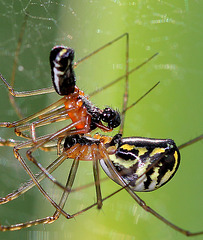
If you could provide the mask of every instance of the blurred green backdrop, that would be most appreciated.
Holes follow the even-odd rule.
[[[203,2],[186,0],[140,1],[93,0],[75,1],[71,0],[57,1],[0,0],[0,71],[6,79],[10,79],[15,52],[21,28],[26,14],[28,16],[18,63],[15,86],[16,90],[26,90],[37,89],[51,85],[50,71],[48,58],[50,49],[57,44],[62,44],[73,47],[76,53],[76,60],[83,57],[97,48],[125,32],[130,34],[130,55],[129,64],[131,69],[155,53],[160,52],[157,57],[138,71],[130,76],[129,104],[137,99],[157,82],[161,82],[155,90],[126,114],[124,135],[174,139],[178,145],[201,134],[203,111],[202,103],[203,87],[202,53],[203,47],[202,16]],[[128,240],[159,239],[185,239],[185,237],[171,229],[149,214],[145,212],[123,191],[105,202],[102,210],[93,209],[72,220],[66,220],[63,216],[54,224],[35,227],[14,232],[0,233],[0,240],[18,239],[118,239]],[[203,181],[202,166],[202,141],[181,151],[182,159],[180,169],[172,181],[164,187],[156,192],[139,194],[148,204],[162,215],[179,226],[192,231],[203,230],[202,185]],[[123,74],[125,69],[125,43],[124,38],[80,65],[76,68],[77,83],[80,88],[89,93]],[[16,200],[0,207],[0,223],[5,224],[13,224],[43,217],[53,214],[54,210],[35,188]],[[0,151],[0,193],[1,197],[12,191],[29,178],[13,156],[11,148],[3,147]],[[100,107],[108,105],[121,110],[124,85],[122,82],[104,91],[93,98],[93,102]],[[26,117],[46,106],[59,97],[55,94],[16,100]],[[66,210],[71,213],[81,209],[95,201],[95,191],[93,187],[73,194],[66,206]],[[0,121],[13,121],[18,119],[9,102],[7,91],[0,82],[0,100],[1,104]],[[82,163],[76,184],[80,185],[92,181],[91,163]],[[54,153],[39,153],[38,159],[42,162],[47,162],[57,158]],[[103,183],[104,196],[116,189],[116,185],[110,181]],[[67,162],[58,172],[58,178],[65,181],[69,166]],[[12,130],[0,129],[0,137],[7,138],[15,137]],[[58,190],[54,186],[49,192],[57,198]]]

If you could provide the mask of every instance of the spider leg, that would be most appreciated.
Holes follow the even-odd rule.
[[[35,121],[31,123],[26,124],[15,128],[15,132],[17,136],[23,137],[26,135],[23,132],[30,129],[31,135],[32,136],[27,139],[32,139],[34,143],[35,141],[36,143],[36,134],[35,129],[38,127],[49,125],[49,124],[58,122],[63,121],[69,119],[68,112],[72,110],[73,109],[67,109],[69,110],[62,111],[60,116],[58,112],[57,115],[47,116],[43,118],[39,118],[41,119]]]
[[[23,223],[11,225],[10,226],[6,225],[0,225],[0,231],[4,232],[7,231],[13,231],[34,226],[41,224],[49,224],[54,222],[55,220],[53,216],[51,217],[47,217],[31,221],[30,221]]]
[[[56,118],[57,114],[60,115],[64,112],[65,114],[65,110],[67,113],[67,109],[62,105],[63,106],[59,106],[58,108],[52,110],[47,113],[43,114],[38,117],[40,119],[48,117],[55,116]]]
[[[69,218],[69,215],[60,208],[52,198],[51,200],[51,198],[42,187],[36,177],[32,172],[21,156],[18,151],[20,149],[19,145],[15,147],[14,148],[14,156],[18,159],[21,164],[33,181],[40,191],[54,207],[60,211],[66,218]],[[58,183],[54,177],[43,167],[41,167],[40,170],[44,172],[44,173],[50,180],[56,184]],[[41,164],[37,164],[39,163],[36,160],[36,165],[39,166],[41,166]],[[59,183],[60,187],[62,187],[64,190],[64,186],[61,186]],[[23,145],[22,143],[21,148]],[[66,191],[68,191],[67,188]]]
[[[12,71],[11,78],[10,82],[12,87],[14,86],[16,72],[18,61],[18,59],[22,43],[24,33],[27,21],[27,15],[25,15],[25,18],[23,23],[21,27],[21,30],[19,36],[18,43],[16,49],[14,58]],[[20,109],[15,100],[14,96],[13,96],[10,94],[8,94],[10,102],[14,109],[16,113],[19,118],[23,118],[23,115]]]
[[[113,196],[119,192],[124,189],[126,189],[130,194],[137,203],[146,211],[150,213],[163,222],[168,225],[172,228],[183,234],[187,236],[193,236],[202,235],[203,233],[203,231],[199,232],[195,232],[193,233],[187,230],[181,228],[175,225],[167,220],[151,208],[141,199],[131,190],[129,192],[128,189],[130,189],[126,184],[126,186],[123,187],[114,192],[102,199],[102,203],[103,202]],[[78,213],[71,214],[70,218],[72,218],[77,216],[87,211],[96,206],[97,206],[97,203],[95,203],[91,205],[77,212]]]
[[[98,88],[94,91],[88,94],[91,97],[104,90],[110,87],[120,81],[127,76],[125,75],[127,74],[125,74],[121,76],[100,88]],[[156,53],[150,57],[144,61],[144,62],[132,69],[128,72],[128,75],[136,71],[146,64],[158,55],[158,53]]]
[[[22,141],[11,139],[4,139],[0,137],[0,146],[3,146],[14,147],[18,144],[20,144],[24,142]]]
[[[104,158],[104,160],[109,169],[110,170],[113,177],[131,196],[144,210],[150,213],[163,222],[168,225],[172,228],[183,234],[187,236],[194,236],[203,234],[203,232],[197,232],[193,233],[184,229],[181,228],[172,223],[163,217],[147,205],[146,204],[128,185],[124,180],[118,173],[115,169],[111,161],[107,152],[103,150]],[[102,148],[102,143],[101,146]]]
[[[102,208],[102,197],[101,192],[100,181],[99,166],[99,161],[96,157],[96,154],[95,154],[93,149],[92,148],[93,152],[92,150],[93,154],[93,169],[94,179],[96,191],[97,201],[97,208],[100,209]]]
[[[68,113],[74,109],[75,108],[70,108],[70,109],[62,111],[57,111],[57,113],[55,113],[48,115],[49,114],[40,116],[38,120],[34,121],[31,123],[29,123],[22,125],[18,127],[16,127],[15,131],[17,136],[21,136],[21,132],[25,131],[30,129],[33,124],[34,128],[43,126],[47,125],[51,123],[57,122],[69,119]]]
[[[65,212],[55,203],[41,186],[38,181],[36,177],[32,172],[25,162],[24,160],[18,152],[19,149],[26,147],[28,147],[31,142],[32,141],[27,141],[27,142],[20,145],[15,146],[14,149],[14,154],[15,156],[19,161],[31,178],[40,191],[48,200],[57,210],[67,218],[69,218],[69,215]],[[33,161],[44,173],[50,180],[64,189],[64,186],[62,186],[50,175],[48,171],[44,168],[35,160],[36,161]],[[44,137],[40,139],[41,141],[40,140],[41,145],[45,144],[46,142],[50,140],[51,139],[47,140],[45,137],[45,140],[43,139]],[[73,126],[66,127],[65,129],[68,130],[75,126],[75,124],[78,124],[78,122],[75,123],[71,125]],[[35,145],[35,150],[40,146],[36,147]],[[62,131],[57,132],[60,134]],[[54,136],[56,135],[57,137],[57,134],[54,134]],[[68,191],[67,189],[64,190]],[[38,145],[40,145],[39,143]]]
[[[25,124],[35,118],[39,117],[39,116],[48,112],[64,103],[66,101],[65,98],[63,98],[61,99],[47,107],[40,111],[34,114],[30,115],[30,116],[18,121],[12,122],[13,123],[9,122],[2,122],[0,123],[0,127],[5,127],[10,128],[19,126]]]
[[[13,80],[11,85],[8,83],[1,73],[0,72],[0,77],[12,96],[17,97],[23,97],[40,95],[50,93],[55,92],[55,90],[53,86],[48,88],[44,88],[36,90],[28,91],[24,91],[18,92],[20,91],[15,91],[13,87],[12,88],[13,82]],[[108,43],[91,53],[85,57],[79,60],[77,61],[79,62],[74,63],[74,67],[75,67],[80,63],[89,58],[95,54],[108,46],[109,46],[120,39],[126,36],[128,36],[128,33],[125,33]],[[17,46],[16,55],[18,55],[21,43]],[[23,26],[20,34],[20,38],[22,34],[23,36],[23,33],[25,26]],[[16,64],[14,64],[13,76],[15,73]],[[17,56],[15,59],[15,62],[17,62]]]
[[[91,152],[90,157],[93,161],[93,170],[94,174],[96,191],[97,195],[97,203],[94,205],[97,205],[98,210],[99,209],[102,207],[102,199],[100,186],[99,169],[99,160],[96,158],[97,154],[97,147],[94,147],[90,149],[88,146],[84,146],[80,147],[77,149],[78,146],[77,145],[75,149],[74,147],[69,154],[71,155],[72,153],[76,154],[77,156],[73,161],[73,162],[66,185],[66,189],[67,187],[69,190],[69,192],[65,191],[64,191],[61,199],[59,205],[62,209],[63,208],[66,202],[70,192],[71,192],[72,192],[72,188],[76,175],[79,163],[79,160],[83,159],[88,155],[89,149]],[[58,218],[61,214],[57,209],[55,213],[53,216],[56,218]],[[71,218],[75,217],[73,216],[75,215],[71,215]]]
[[[129,106],[127,106],[125,110],[122,111],[122,114],[126,114],[124,113],[126,112],[131,108],[133,107],[138,103],[146,96],[157,86],[159,86],[157,85],[161,83],[159,82],[158,82],[146,92],[138,99]]]
[[[124,125],[125,119],[125,113],[127,106],[128,100],[129,84],[129,77],[128,79],[129,71],[129,35],[127,35],[126,38],[126,67],[125,72],[126,70],[125,77],[125,89],[123,97],[123,108],[122,106],[123,111],[121,113],[121,123],[119,133],[122,134],[123,134]]]
[[[4,84],[7,88],[11,95],[15,97],[26,97],[39,95],[55,92],[54,88],[52,87],[39,89],[35,90],[27,91],[18,92],[20,91],[15,91],[12,86],[8,83],[1,73],[0,72],[0,77]]]
[[[40,114],[43,114],[48,112],[59,105],[59,106],[64,102],[64,98],[60,99],[60,100],[46,108],[37,113],[30,116],[19,121],[13,122],[14,123],[6,122],[0,123],[0,127],[16,127],[15,130],[16,135],[30,140],[31,138],[35,143],[36,139],[35,132],[35,127],[38,127],[49,124],[49,123],[61,121],[65,119],[67,119],[69,118],[64,115],[63,114],[63,109],[60,110],[62,110],[61,112],[62,116],[58,116],[54,118],[54,116],[48,116],[39,120],[29,124],[24,124],[31,120],[35,118],[40,116]],[[31,137],[24,133],[22,132],[28,129],[31,129]],[[47,150],[49,150],[45,148],[43,148],[41,149]],[[23,125],[19,127],[17,127],[19,125]],[[10,143],[6,143],[4,145],[8,144]],[[71,108],[70,111],[72,110]],[[70,110],[66,111],[67,112]],[[1,140],[0,143],[2,142]]]
[[[67,189],[71,189],[70,190],[69,192],[65,191],[63,193],[59,203],[59,205],[63,210],[63,206],[64,207],[70,192],[71,192],[72,187],[75,179],[79,164],[79,159],[80,153],[73,161],[71,169],[69,173],[69,176],[67,182],[65,186]],[[56,210],[53,216],[56,219],[58,219],[61,213],[59,212],[61,211]]]
[[[42,187],[36,177],[32,172],[25,162],[24,160],[18,152],[16,150],[15,155],[15,157],[18,159],[21,164],[33,181],[40,191],[49,202],[62,214],[67,218],[71,217],[70,216],[70,215],[63,211],[63,209],[61,209],[58,205],[47,193]],[[53,177],[48,173],[50,172],[47,172],[45,168],[43,168],[45,175],[48,176],[48,177],[51,181]]]
[[[21,155],[20,156],[19,150],[30,147],[26,154],[28,159],[29,160],[35,164],[52,182],[64,190],[69,191],[68,189],[64,188],[64,185],[63,185],[56,180],[36,159],[32,156],[32,153],[39,148],[43,147],[46,144],[50,141],[55,139],[58,138],[73,134],[83,133],[86,129],[79,130],[75,130],[69,131],[77,125],[80,121],[73,123],[59,131],[55,133],[40,137],[36,139],[36,143],[34,143],[30,140],[23,143],[14,147],[13,152],[14,150],[14,155],[20,162],[24,168],[30,176],[34,182],[38,180],[33,178],[33,175],[30,169],[29,169]],[[42,186],[39,186],[39,182],[38,181],[37,187],[38,185],[40,190]]]
[[[27,142],[25,141],[20,140],[8,139],[4,139],[0,137],[0,146],[16,147],[15,146],[20,144],[24,144]],[[54,143],[48,143],[43,146],[39,148],[46,152],[53,151],[55,151],[57,147],[58,146]]]
[[[4,204],[17,198],[28,191],[29,190],[35,186],[36,186],[32,179],[29,181],[23,184],[20,188],[13,192],[8,194],[8,195],[2,198],[0,198],[0,204]],[[48,166],[46,167],[46,171],[50,173],[50,174],[58,168],[67,158],[67,157],[66,153],[64,153],[54,161]],[[40,172],[40,173],[35,175],[36,178],[38,182],[41,182],[46,176],[44,172]]]
[[[97,53],[101,51],[107,47],[111,45],[124,37],[128,38],[129,36],[129,34],[127,33],[125,33],[121,35],[109,42],[105,44],[91,53],[84,57],[80,59],[76,62],[74,64],[74,68],[78,66],[78,64],[79,64],[84,61],[88,59]]]
[[[8,226],[0,225],[0,231],[9,231],[20,230],[20,229],[38,225],[41,224],[50,224],[56,221],[60,216],[61,212],[62,213],[57,207],[57,209],[51,217],[50,216],[43,218],[18,224]],[[58,206],[60,209],[63,209],[68,197],[75,179],[75,178],[79,164],[79,160],[80,154],[78,157],[74,159],[71,169],[69,173],[68,179],[66,184],[65,187],[70,190],[69,192],[65,191],[64,191],[60,200]],[[65,159],[63,161],[68,157],[64,155]],[[61,161],[60,165],[62,163]],[[42,180],[41,178],[40,182]],[[69,214],[68,216],[70,216]],[[58,166],[58,163],[57,164]]]
[[[71,214],[71,218],[74,218],[85,212],[98,205],[96,201],[95,203],[94,203],[91,205],[90,205],[87,207],[73,214]],[[115,191],[109,195],[105,197],[102,199],[102,203],[106,200],[110,198],[118,193],[122,190],[126,188],[124,188],[123,187]]]
[[[177,147],[180,149],[184,148],[197,142],[203,139],[203,134],[191,140],[184,143]]]

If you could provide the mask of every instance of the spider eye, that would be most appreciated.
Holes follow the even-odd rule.
[[[121,122],[120,115],[118,112],[110,108],[105,108],[102,113],[101,119],[105,122],[109,123],[108,124],[108,127],[111,129],[115,128],[119,126]]]

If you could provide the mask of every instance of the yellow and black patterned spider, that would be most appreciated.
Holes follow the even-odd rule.
[[[122,122],[120,133],[112,137],[104,136],[97,134],[91,137],[90,132],[96,128],[99,128],[104,131],[109,131],[120,125],[120,116],[118,112],[109,108],[101,110],[93,106],[80,90],[75,85],[75,81],[73,59],[73,49],[59,46],[53,48],[50,59],[52,72],[52,79],[56,92],[61,95],[65,95],[62,99],[43,110],[29,117],[13,123],[5,122],[0,124],[1,127],[14,127],[17,135],[27,139],[16,145],[16,142],[1,140],[1,145],[14,146],[14,152],[15,156],[20,162],[30,176],[32,180],[24,185],[16,191],[0,199],[1,204],[13,200],[27,191],[31,188],[36,185],[42,193],[56,209],[56,211],[53,216],[13,225],[9,226],[0,225],[0,231],[17,230],[39,224],[44,223],[51,223],[58,219],[61,214],[69,219],[74,217],[96,205],[101,209],[103,201],[124,188],[141,207],[174,229],[188,236],[193,236],[203,234],[203,232],[192,233],[177,226],[167,220],[145,204],[145,203],[134,191],[152,191],[162,186],[172,178],[178,168],[180,159],[179,151],[173,140],[167,139],[155,139],[132,137],[126,138],[122,138],[124,119]],[[94,175],[97,199],[96,203],[76,213],[71,215],[63,210],[64,206],[71,191],[76,175],[79,163],[82,160],[93,162],[93,171]],[[123,188],[102,199],[100,184],[99,168],[99,161],[106,174]],[[59,157],[45,168],[32,156],[33,151],[40,148],[46,150],[53,149],[53,146],[48,143],[55,141],[53,145],[58,148]],[[71,124],[55,133],[37,137],[35,133],[35,128],[54,122],[69,119],[73,120]],[[74,159],[67,181],[66,186],[63,186],[50,174],[63,163],[68,158]],[[61,187],[64,191],[58,204],[54,201],[39,183],[46,177]],[[30,96],[45,93],[51,91],[46,89],[39,90],[32,92],[15,92],[1,74],[1,78],[11,93],[15,96]],[[24,148],[28,148],[26,156],[29,160],[35,163],[41,171],[38,175],[33,174],[18,151]],[[128,74],[135,70],[128,71],[128,67],[126,67],[126,86],[123,111],[120,115],[123,120],[127,109],[128,87]],[[189,145],[203,138],[203,135],[185,144]],[[112,43],[124,36],[129,36],[125,34],[111,42]],[[24,133],[28,130],[32,133]],[[107,126],[101,122],[107,123]]]

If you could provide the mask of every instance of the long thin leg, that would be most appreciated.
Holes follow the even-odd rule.
[[[54,119],[54,115],[51,117],[45,117],[44,119],[42,118],[39,120],[35,121],[31,123],[25,124],[26,123],[31,120],[39,116],[40,113],[45,113],[51,109],[52,109],[64,102],[64,98],[61,99],[55,103],[44,109],[39,112],[28,117],[19,121],[13,122],[14,123],[6,122],[0,123],[0,127],[7,127],[11,128],[12,127],[16,127],[15,130],[16,135],[28,139],[33,140],[31,141],[36,142],[35,129],[37,127],[43,126],[53,122],[56,122],[64,120],[69,118],[68,116],[64,115],[63,108],[60,110],[62,110],[61,114],[63,115],[55,117]],[[23,131],[27,130],[30,129],[31,131],[31,137],[26,134],[23,133]],[[4,145],[9,145],[9,143],[5,141]],[[73,109],[70,109],[65,112],[67,113]],[[2,146],[3,145],[3,141],[0,141],[0,145],[2,142]],[[19,126],[20,124],[20,128],[15,126]],[[41,148],[45,150],[47,148]],[[58,113],[59,112],[55,113],[58,114]]]
[[[15,146],[23,144],[24,145],[27,141],[18,140],[10,139],[4,139],[0,137],[0,147],[5,146],[11,147],[15,147]],[[52,143],[48,143],[43,146],[39,148],[45,152],[54,151],[57,149],[57,144]]]
[[[88,130],[84,128],[85,129],[81,129],[77,130],[78,129],[73,130],[71,130],[83,121],[81,120],[78,121],[71,124],[56,132],[52,134],[50,134],[40,137],[36,139],[36,143],[28,150],[26,156],[27,154],[28,159],[32,161],[33,160],[32,153],[39,148],[45,144],[51,141],[55,140],[59,138],[69,136],[67,135],[82,134],[87,133]],[[19,149],[25,148],[33,141],[28,141],[23,144],[14,148],[14,151],[17,155]]]
[[[156,87],[159,86],[157,85],[161,83],[159,82],[158,82],[146,92],[138,99],[133,103],[127,107],[125,108],[127,109],[123,110],[122,114],[123,113],[124,113],[136,105],[145,97]]]
[[[6,225],[0,225],[0,231],[4,232],[7,231],[12,231],[19,230],[23,228],[27,228],[33,226],[35,226],[41,224],[48,224],[53,222],[54,221],[55,221],[53,217],[46,217],[44,218],[35,220],[24,223],[17,224],[8,226]]]
[[[0,204],[4,204],[17,198],[35,186],[36,186],[34,182],[31,180],[25,183],[25,184],[15,191],[2,198],[0,198]],[[50,174],[58,168],[67,158],[67,157],[66,153],[64,153],[59,157],[46,168],[46,171],[50,173]],[[46,176],[44,172],[42,172],[40,173],[35,175],[36,178],[38,182],[41,182]]]
[[[182,149],[197,142],[203,139],[203,134],[189,141],[178,146],[179,149]]]
[[[19,55],[23,39],[23,37],[26,25],[27,19],[27,15],[25,15],[25,18],[23,23],[21,29],[19,36],[18,43],[16,48],[14,60],[13,65],[11,77],[11,79],[10,83],[13,88],[14,86],[14,84],[16,72],[18,60]],[[15,98],[10,94],[8,94],[10,102],[19,118],[23,118],[23,115],[20,109],[16,103]]]
[[[19,161],[23,167],[29,175],[33,181],[40,191],[44,196],[57,210],[67,218],[71,217],[70,216],[70,215],[63,211],[58,205],[46,192],[42,187],[38,181],[36,177],[32,172],[25,162],[23,158],[22,158],[19,153],[16,157]],[[50,175],[49,178],[50,180]]]
[[[0,72],[0,77],[12,96],[17,97],[26,97],[39,95],[55,92],[54,88],[52,87],[39,89],[35,90],[27,91],[18,92],[20,91],[15,91],[12,86],[8,83],[1,73]]]
[[[19,151],[15,151],[16,149],[16,147],[14,147],[15,156],[19,161],[22,165],[33,181],[36,185],[40,191],[54,207],[62,214],[67,218],[69,218],[69,215],[60,208],[49,196],[46,192],[41,186],[38,181],[36,177],[32,172],[25,162],[24,160],[18,152]],[[40,168],[47,176],[49,179],[53,181],[53,177],[47,172],[45,168]]]
[[[49,142],[57,138],[63,137],[67,135],[68,132],[69,136],[71,134],[76,134],[81,133],[81,130],[74,130],[71,132],[70,130],[80,123],[80,121],[73,123],[61,130],[51,135],[51,134],[40,137],[37,139],[35,144],[30,140],[31,141],[26,141],[14,147],[14,155],[20,162],[32,179],[36,184],[41,192],[46,196],[45,191],[43,191],[43,190],[39,184],[39,183],[28,167],[25,162],[21,156],[18,151],[23,148],[32,147],[31,149],[27,151],[27,155],[29,160],[33,162],[49,179],[60,187],[64,190],[69,191],[66,189],[64,189],[64,186],[58,182],[56,180],[41,164],[36,161],[34,157],[31,156],[31,153],[36,150],[36,149],[41,148]],[[49,201],[51,201],[50,198]]]
[[[72,111],[73,108],[70,108],[70,109],[55,113],[55,114],[48,116],[48,114],[42,118],[41,116],[40,119],[39,119],[30,123],[25,124],[18,127],[16,127],[16,132],[22,132],[30,129],[31,125],[33,125],[36,127],[34,128],[44,126],[54,122],[63,121],[65,118],[65,120],[69,119],[68,112]]]
[[[32,155],[33,151],[37,150],[37,149],[42,147],[42,146],[50,141],[54,140],[56,138],[65,137],[68,133],[68,135],[81,133],[81,130],[70,130],[77,125],[80,121],[77,122],[73,123],[59,131],[54,134],[45,136],[38,138],[36,143],[35,144],[31,141],[27,141],[21,144],[14,147],[14,155],[19,161],[32,179],[36,184],[39,189],[45,197],[47,196],[45,192],[40,185],[36,178],[32,172],[28,167],[21,155],[20,156],[19,150],[25,148],[32,146],[27,152],[27,158],[37,166],[50,180],[64,190],[69,191],[69,190],[64,188],[64,186],[57,181],[41,164],[37,162],[37,161]],[[47,198],[50,202],[54,204],[48,196]]]
[[[67,199],[69,195],[69,193],[70,193],[75,179],[79,164],[79,156],[75,159],[74,159],[69,175],[67,182],[65,187],[68,189],[70,189],[70,192],[65,191],[64,191],[61,199],[59,203],[59,206],[63,209],[67,200]],[[53,216],[54,216],[54,218],[58,219],[61,213],[57,210],[56,210]]]
[[[0,137],[0,146],[5,146],[14,147],[18,144],[25,143],[22,141],[20,141],[12,139],[6,139],[6,140]]]
[[[60,116],[58,113],[56,117],[55,115],[42,118],[38,120],[31,122],[33,123],[28,123],[15,128],[15,132],[17,136],[24,137],[28,138],[33,140],[33,142],[36,142],[36,135],[35,131],[37,127],[40,127],[48,125],[52,123],[60,122],[61,121],[67,120],[69,119],[68,112],[72,110],[73,109],[68,109],[63,112],[62,111]],[[30,130],[31,134],[31,137],[29,137],[23,132],[27,130]]]
[[[32,180],[28,182],[24,184],[24,185],[14,192],[9,194],[5,197],[4,198],[0,198],[0,204],[2,204],[6,203],[15,199],[19,196],[26,192],[34,186],[35,186],[35,184]],[[53,163],[49,165],[46,169],[49,173],[52,173],[57,167],[63,163],[63,162],[67,157],[67,156],[63,154],[63,155],[56,159]],[[178,148],[181,149],[185,147],[203,139],[203,135],[201,135],[185,143],[180,145]],[[46,177],[43,171],[37,177],[37,179],[39,182],[45,178]],[[72,189],[71,192],[74,192],[82,189],[93,185],[93,183],[90,183],[92,184],[86,185],[77,189]],[[96,183],[100,183],[102,181],[110,179],[108,178],[104,178],[106,179],[98,180],[96,177]],[[16,142],[11,141],[12,146],[16,146]],[[97,205],[98,205],[98,203],[94,204]],[[104,200],[105,199],[101,200],[104,201]]]
[[[102,208],[102,197],[101,192],[100,181],[99,166],[99,160],[95,158],[96,160],[93,161],[93,167],[94,179],[96,191],[97,201],[97,208],[100,209]]]
[[[48,88],[44,88],[36,90],[26,91],[18,92],[20,91],[15,91],[12,86],[12,84],[10,85],[6,80],[0,72],[0,77],[7,88],[12,96],[19,97],[24,97],[40,95],[50,93],[55,92],[53,86]],[[111,45],[115,42],[127,35],[129,34],[127,33],[125,33],[120,36],[116,38],[108,43],[99,48],[83,58],[74,63],[74,67],[75,67],[80,63],[84,61],[102,50],[107,47]]]
[[[78,154],[76,158],[73,162],[72,167],[70,171],[68,180],[66,184],[66,189],[67,187],[70,191],[69,192],[64,191],[63,195],[59,204],[60,207],[63,208],[66,202],[70,192],[71,190],[72,193],[72,188],[76,175],[79,163],[79,158],[80,160],[82,155],[83,156],[87,154],[88,147],[87,149],[85,146],[80,149],[80,153]],[[93,170],[95,179],[95,183],[97,194],[97,207],[100,209],[102,206],[102,200],[100,186],[99,172],[98,159],[95,161],[93,161]],[[94,145],[92,151],[92,158],[95,159],[97,152],[97,148],[94,148]],[[61,213],[57,210],[55,211],[54,217],[58,219]],[[73,151],[74,153],[74,150]]]
[[[123,75],[119,77],[113,81],[108,84],[104,85],[103,87],[99,88],[96,90],[88,94],[91,97],[104,90],[108,88],[118,82],[122,80],[122,79],[126,77],[126,73],[125,75]],[[151,57],[147,59],[142,63],[129,71],[128,74],[128,75],[136,71],[146,64],[158,55],[158,53],[155,53],[155,54],[151,56]]]
[[[61,114],[59,113],[63,112],[67,110],[64,106],[59,106],[59,107],[53,110],[52,110],[45,114],[40,115],[38,118],[40,119],[48,117],[51,117],[53,115],[57,116],[57,114]]]
[[[23,223],[13,225],[9,226],[0,225],[0,231],[9,231],[20,230],[20,229],[29,227],[41,224],[48,224],[52,223],[58,219],[61,213],[61,211],[57,210],[51,217],[49,216],[44,218],[31,221]],[[62,210],[64,207],[70,192],[74,182],[79,164],[79,157],[81,156],[78,156],[73,162],[66,185],[64,186],[70,190],[69,192],[65,191],[63,193],[59,203],[58,205]],[[82,153],[83,152],[79,153],[82,154]]]
[[[54,88],[53,87],[38,89],[39,90],[24,91],[20,92],[13,89],[12,85],[9,84],[0,72],[0,77],[5,85],[8,89],[11,95],[17,97],[25,97],[38,95],[50,93],[55,92]],[[123,34],[111,41],[99,48],[83,58],[78,60],[78,61],[74,63],[74,67],[75,67],[82,62],[99,52],[105,48],[111,45],[120,39],[121,39],[126,36],[128,36],[128,33],[125,33]]]
[[[146,211],[150,213],[168,225],[172,228],[183,234],[187,236],[193,236],[202,235],[203,233],[203,231],[199,232],[197,232],[193,233],[187,230],[180,228],[167,220],[164,218],[151,208],[141,199],[133,192],[132,191],[132,196],[130,192],[130,194],[137,203]],[[78,212],[71,215],[70,214],[70,218],[73,218],[83,213],[96,206],[97,206],[97,203],[95,203],[79,211]],[[122,190],[125,189],[127,190],[128,186],[126,185],[125,187],[121,188],[109,195],[102,199],[102,203],[103,202],[111,197],[115,195]]]
[[[43,114],[48,112],[53,109],[61,105],[65,102],[65,98],[63,98],[61,99],[47,107],[36,113],[31,115],[30,116],[18,121],[12,122],[13,123],[7,122],[2,122],[0,123],[0,127],[6,127],[10,128],[19,126],[26,123],[31,120],[38,117]]]
[[[109,171],[110,170],[113,177],[122,187],[126,189],[126,190],[137,203],[146,211],[150,213],[163,222],[168,225],[172,228],[183,234],[187,236],[194,236],[203,234],[203,230],[202,232],[198,232],[192,233],[175,225],[163,217],[147,205],[146,204],[141,198],[139,198],[137,194],[127,185],[123,179],[118,173],[115,169],[112,163],[109,158],[108,154],[104,151],[105,158],[104,159],[105,162],[108,167]]]
[[[76,62],[74,64],[75,67],[77,67],[77,65],[88,59],[97,53],[101,51],[107,47],[111,45],[121,39],[126,36],[128,36],[128,33],[125,33],[121,35],[109,42],[105,44],[99,48],[92,52],[86,56],[80,59]]]
[[[194,236],[198,235],[203,234],[203,232],[192,233],[188,231],[178,227],[167,220],[160,215],[148,206],[147,206],[145,202],[136,195],[123,180],[118,174],[115,170],[109,158],[108,154],[104,151],[103,153],[103,157],[105,157],[105,161],[114,177],[118,178],[120,185],[123,185],[123,187],[111,194],[106,197],[102,200],[102,202],[119,192],[123,189],[126,189],[136,202],[145,210],[149,212],[159,219],[164,222],[171,227],[187,236]],[[60,215],[60,211],[56,211],[53,217],[48,217],[25,223],[13,225],[11,226],[0,226],[0,230],[2,231],[13,230],[18,230],[22,228],[37,225],[42,223],[46,224],[47,223],[51,223],[56,220],[57,220]],[[79,215],[97,205],[97,203],[95,203],[78,212],[68,216],[70,217],[68,218],[72,218]],[[70,193],[64,192],[60,201],[59,205],[62,209],[63,208],[69,194]],[[73,179],[69,183],[69,179],[67,182],[66,187],[70,189],[71,189],[74,181],[77,169],[75,171],[71,170],[73,173],[73,177],[70,177],[71,173],[69,174],[69,178]],[[203,135],[200,136],[184,144],[183,145],[187,146],[188,144],[192,144],[197,141],[202,139]],[[101,146],[100,150],[102,150],[103,146]],[[68,183],[71,184],[71,185],[68,185]],[[80,156],[78,156],[79,160]]]
[[[125,76],[126,74],[125,81],[125,89],[123,99],[123,105],[121,113],[121,123],[119,133],[122,134],[123,134],[125,118],[125,114],[124,114],[126,110],[128,102],[129,83],[128,77],[129,73],[129,34],[127,34],[126,37],[126,72]]]

